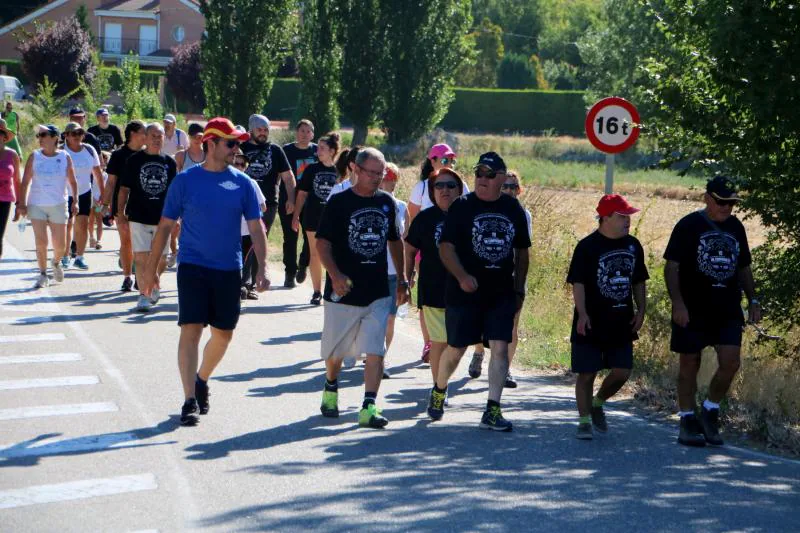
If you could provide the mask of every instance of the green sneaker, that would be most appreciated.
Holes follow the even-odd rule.
[[[441,393],[436,391],[435,388],[432,388],[430,394],[427,410],[429,417],[434,420],[439,420],[443,417],[444,411],[444,406],[446,399],[447,392]]]
[[[484,412],[479,427],[482,429],[486,429],[496,431],[507,432],[512,431],[513,427],[512,423],[504,418],[501,411],[501,407],[494,406]]]
[[[388,424],[388,420],[385,417],[381,416],[381,410],[378,409],[375,404],[371,404],[366,408],[362,408],[359,414],[359,427],[383,428]]]
[[[324,417],[328,417],[335,418],[339,416],[338,403],[338,392],[324,390],[323,393],[322,402],[320,408],[321,412]]]

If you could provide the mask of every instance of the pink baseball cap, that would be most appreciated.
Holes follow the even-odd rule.
[[[428,159],[432,159],[435,158],[440,159],[443,157],[454,157],[457,155],[455,153],[449,145],[443,143],[432,146],[428,154]]]

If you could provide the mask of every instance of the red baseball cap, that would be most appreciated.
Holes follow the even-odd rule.
[[[596,210],[600,217],[610,216],[615,213],[628,216],[640,212],[641,210],[632,206],[628,202],[623,196],[616,194],[612,194],[610,195],[604,195],[600,200],[596,209]]]
[[[210,120],[206,125],[203,134],[202,141],[204,142],[213,138],[220,138],[228,140],[234,139],[244,142],[248,141],[250,137],[249,133],[237,130],[233,123],[227,118],[223,117],[217,117]]]

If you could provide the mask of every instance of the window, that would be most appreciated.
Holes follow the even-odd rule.
[[[183,26],[178,25],[173,28],[172,32],[172,36],[175,42],[180,43],[184,41],[185,35],[185,31]]]

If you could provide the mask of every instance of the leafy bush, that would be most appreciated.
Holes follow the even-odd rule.
[[[578,68],[565,62],[561,61],[545,60],[542,67],[544,76],[550,88],[558,90],[570,90],[583,89],[582,84],[578,77]]]
[[[141,111],[141,116],[147,118],[157,118],[159,119],[164,116],[164,111],[160,101],[159,94],[157,88],[149,87],[142,90],[139,99],[139,104]]]
[[[58,90],[57,84],[51,82],[46,74],[42,83],[38,84],[31,109],[31,114],[36,124],[48,124],[53,123],[60,118],[63,109],[68,99],[75,91],[63,96],[58,96],[57,90]]]
[[[504,89],[538,89],[536,72],[526,56],[519,54],[506,54],[498,67],[497,74],[497,87]]]
[[[41,84],[46,76],[56,87],[56,94],[63,95],[78,86],[79,77],[83,77],[90,85],[97,71],[91,56],[92,49],[89,35],[83,30],[75,17],[68,17],[48,26],[38,25],[34,33],[27,35],[17,47],[22,57],[21,63],[27,81],[32,84]]]
[[[200,58],[200,42],[182,45],[173,49],[173,57],[165,71],[168,85],[173,94],[176,98],[187,102],[196,109],[202,109],[206,106],[202,80],[200,76],[201,67]]]
[[[96,67],[96,74],[94,78],[91,82],[87,81],[83,76],[79,77],[79,87],[84,99],[84,107],[90,111],[94,111],[101,107],[110,92],[110,72],[106,69],[101,68],[101,60],[97,51],[93,51],[92,55],[93,61]]]
[[[141,101],[141,88],[140,69],[138,60],[133,57],[126,57],[123,61],[121,69],[121,73],[122,85],[120,94],[124,111],[128,122],[136,118],[142,116]]]

